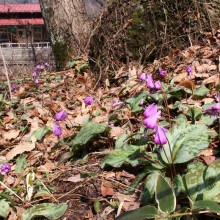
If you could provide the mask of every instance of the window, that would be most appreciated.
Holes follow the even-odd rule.
[[[0,28],[0,39],[1,43],[3,41],[9,41],[8,29],[6,28]]]
[[[36,26],[38,27],[34,27],[34,39],[37,40],[41,40],[42,38],[42,27],[40,26]]]

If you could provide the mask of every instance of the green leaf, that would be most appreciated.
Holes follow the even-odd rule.
[[[86,145],[90,140],[99,134],[103,133],[110,130],[109,126],[107,124],[101,123],[91,122],[87,122],[89,123],[84,124],[77,135],[74,140],[74,144],[73,147]]]
[[[67,205],[63,204],[44,203],[43,203],[42,204],[36,205],[31,208],[30,208],[23,213],[22,216],[22,220],[30,220],[35,217],[39,217],[43,216],[49,219],[50,220],[54,220],[58,219],[63,216],[65,212],[67,209]]]
[[[161,156],[165,163],[171,163],[171,162],[173,158],[174,163],[178,164],[179,163],[184,163],[196,157],[200,152],[208,147],[210,142],[209,137],[209,131],[205,125],[203,124],[194,125],[185,123],[183,121],[183,123],[173,126],[173,127],[167,134],[168,143],[167,144],[163,146],[163,149],[161,153]],[[170,149],[172,153],[172,158],[171,160]],[[167,160],[168,157],[168,162]]]
[[[116,220],[143,220],[147,218],[156,218],[158,214],[158,210],[153,206],[151,206],[147,205],[149,206],[144,206],[138,209],[131,211],[126,212],[123,214],[117,217]]]
[[[194,95],[203,97],[204,96],[206,95],[211,91],[203,85],[204,86],[202,86],[194,91]]]
[[[132,166],[136,166],[142,162],[138,159],[146,153],[144,152],[146,148],[147,147],[143,146],[127,145],[127,146],[122,149],[116,149],[109,153],[101,164],[102,169],[103,168],[107,165],[109,165],[113,167],[120,167],[125,163],[131,164]]]
[[[213,116],[207,115],[202,115],[200,119],[200,121],[208,126],[210,126],[214,124],[215,124],[215,123],[217,120],[217,118]]]
[[[204,179],[206,186],[206,188],[210,189],[213,188],[215,184],[219,181],[220,181],[220,159],[216,160],[213,164],[209,165],[204,174]]]
[[[173,183],[173,187],[175,192],[176,197],[177,196],[181,193],[187,194],[186,193],[186,188],[185,188],[182,176],[181,177],[178,173],[178,175],[174,177]]]
[[[220,205],[215,202],[207,200],[198,200],[200,201],[196,201],[193,205],[193,209],[207,210],[208,211],[216,213],[220,213]]]
[[[18,174],[22,172],[26,167],[27,165],[26,156],[25,155],[21,155],[16,159],[16,163],[15,170],[17,174],[18,172]]]
[[[136,97],[127,99],[126,102],[128,103],[132,110],[132,112],[138,112],[142,110],[143,108],[143,107],[139,105],[141,104],[139,104],[142,99],[146,99],[147,95],[147,94],[148,93],[144,92],[140,94]]]
[[[198,108],[194,107],[193,107],[189,108],[189,109],[187,113],[187,115],[191,117],[193,125],[194,123],[195,125],[195,121],[199,119],[202,114],[202,110]]]
[[[156,183],[155,180],[156,179],[158,174],[154,172],[153,172],[149,174],[145,180],[143,192],[142,196],[141,201],[145,203],[143,204],[146,204],[152,199],[154,194],[155,184]]]
[[[39,129],[33,132],[31,136],[30,138],[29,136],[28,140],[31,140],[31,137],[35,136],[34,137],[39,141],[41,141],[45,135],[51,131],[53,129],[49,126],[44,126]]]
[[[203,199],[206,200],[211,200],[215,202],[220,203],[220,181],[218,181],[214,184],[213,188],[208,190],[204,191],[203,195]]]
[[[187,169],[188,171],[183,178],[184,180],[187,191],[188,194],[192,201],[199,200],[197,199],[202,199],[202,193],[203,193],[205,189],[205,185],[203,177],[203,174],[206,168],[206,167],[203,163],[199,162],[195,163],[193,163],[188,165]]]
[[[203,199],[206,200],[212,200],[212,201],[220,203],[220,166],[220,158],[213,163],[214,164],[209,165],[207,169],[205,170],[204,175],[204,180],[206,188],[206,192],[205,190],[203,194]]]
[[[126,143],[127,145],[126,140],[128,139],[128,135],[126,134],[121,134],[116,141],[115,146],[116,149],[119,149],[122,148]]]
[[[4,200],[0,200],[0,216],[4,218],[8,218],[6,217],[8,216],[10,211],[9,208],[10,208],[8,203]]]
[[[101,204],[98,199],[96,199],[93,205],[95,212],[98,213],[101,211]]]
[[[166,213],[168,214],[173,212],[175,210],[176,206],[176,198],[174,193],[172,189],[167,181],[162,175],[158,174],[157,173],[157,177],[155,187],[155,197],[158,204],[158,208],[161,212]]]

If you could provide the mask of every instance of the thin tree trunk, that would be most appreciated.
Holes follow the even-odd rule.
[[[66,66],[67,62],[74,56],[81,55],[79,54],[85,53],[85,47],[88,41],[91,31],[92,26],[90,20],[86,14],[85,8],[83,0],[40,0],[41,9],[50,37],[52,45],[55,58],[56,66],[60,69]]]

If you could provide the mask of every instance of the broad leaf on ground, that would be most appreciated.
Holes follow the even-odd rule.
[[[135,210],[126,212],[123,214],[117,217],[116,220],[143,220],[147,218],[155,218],[158,214],[158,209],[157,211],[156,207],[152,206],[144,206],[140,208]]]
[[[209,131],[205,125],[203,124],[197,124],[199,125],[192,124],[188,124],[183,122],[183,123],[174,126],[167,134],[168,143],[167,144],[163,146],[163,150],[161,154],[162,158],[165,163],[171,163],[172,159],[175,164],[181,163],[184,163],[192,159],[197,156],[200,152],[208,147],[210,142],[209,137]],[[172,158],[171,160],[170,149],[171,149],[172,154]],[[164,153],[164,149],[165,151],[167,153]],[[167,158],[168,156],[168,160],[167,162]]]
[[[216,213],[220,213],[220,205],[218,203],[208,200],[198,200],[200,201],[196,201],[193,205],[193,207],[194,209],[205,210]]]
[[[110,131],[110,129],[108,125],[103,123],[89,122],[85,124],[84,124],[77,135],[74,140],[73,148],[75,148],[77,146],[81,146],[85,145],[93,138],[99,134],[109,131]]]
[[[8,218],[7,217],[9,214],[10,208],[8,203],[4,200],[0,200],[0,216],[4,218]]]
[[[16,164],[15,169],[16,173],[20,173],[25,169],[27,164],[26,157],[26,156],[22,154],[22,155],[19,156],[16,160]]]
[[[113,167],[120,167],[125,163],[127,163],[133,166],[136,166],[140,164],[142,162],[138,159],[145,154],[145,146],[126,145],[124,148],[120,149],[116,149],[109,153],[101,164],[102,169],[103,168],[107,165],[109,165]]]
[[[141,100],[143,99],[145,100],[147,96],[147,94],[148,93],[144,92],[140,94],[136,97],[127,99],[126,101],[130,106],[132,110],[132,112],[138,112],[142,110],[143,108],[140,104]]]
[[[176,206],[176,198],[173,190],[167,181],[161,174],[157,174],[156,182],[155,187],[155,198],[157,202],[158,206],[158,209],[163,213],[167,213],[167,214],[171,213],[175,210]]]
[[[206,167],[203,163],[199,162],[195,163],[189,164],[187,168],[188,172],[185,174],[184,179],[187,191],[188,194],[192,201],[199,200],[197,199],[202,199],[202,194],[205,190],[205,185],[203,177],[203,174],[206,168]]]
[[[63,216],[67,209],[67,205],[63,204],[44,203],[43,203],[42,204],[36,205],[31,208],[30,208],[23,213],[22,216],[22,220],[30,220],[35,217],[39,217],[43,216],[49,219],[50,220],[56,220]]]

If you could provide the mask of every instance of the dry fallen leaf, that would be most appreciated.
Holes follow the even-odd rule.
[[[22,153],[32,151],[35,147],[35,143],[22,141],[23,142],[21,142],[17,145],[13,146],[15,147],[7,153],[6,156],[5,156],[8,161],[12,160],[15,156],[22,154]]]
[[[209,165],[215,162],[216,158],[215,156],[206,156],[208,157],[203,157],[201,158],[205,161],[206,165]]]
[[[111,128],[110,137],[117,139],[118,139],[118,137],[122,134],[126,134],[126,132],[123,128],[119,127],[113,127]]]
[[[65,181],[77,183],[77,182],[81,182],[85,179],[83,178],[82,177],[81,179],[80,174],[70,177],[67,179]]]
[[[101,192],[102,196],[105,196],[103,197],[107,196],[111,196],[115,194],[113,187],[111,183],[112,182],[107,181],[103,181],[101,185]]]
[[[20,133],[20,130],[9,130],[11,131],[3,132],[2,133],[3,139],[8,140],[10,140],[14,139],[18,137]]]
[[[40,172],[47,173],[51,171],[56,168],[55,164],[51,162],[48,162],[43,165],[39,166],[37,170]]]

